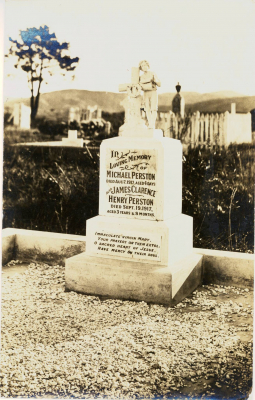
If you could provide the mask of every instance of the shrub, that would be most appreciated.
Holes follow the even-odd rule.
[[[248,251],[252,252],[254,247],[254,242],[253,235],[254,229],[253,225],[254,205],[253,197],[254,161],[254,149],[250,146],[241,145],[239,146],[231,146],[226,150],[218,148],[210,150],[204,150],[194,149],[189,151],[183,162],[183,212],[194,218],[194,246],[199,247],[225,250]]]
[[[8,227],[84,235],[86,231],[85,227],[87,219],[97,214],[98,208],[98,155],[96,151],[79,148],[42,148],[38,147],[33,148],[19,147],[5,149],[4,158],[4,177],[3,181],[4,215],[3,226]]]
[[[43,138],[45,141],[45,139],[38,129],[23,129],[9,126],[4,129],[4,142],[5,146],[11,145],[12,144],[30,142],[43,141]]]
[[[47,135],[52,141],[57,136],[63,136],[67,135],[68,131],[68,127],[66,122],[62,121],[49,120],[44,117],[41,118],[37,117],[35,121],[35,125],[38,130],[44,135]]]
[[[107,121],[111,122],[112,130],[113,135],[117,136],[119,131],[120,126],[124,124],[124,112],[114,113],[110,113],[102,111],[102,118],[106,120]]]

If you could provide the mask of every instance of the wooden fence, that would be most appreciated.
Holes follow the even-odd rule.
[[[228,144],[226,140],[228,119],[229,113],[227,112],[220,114],[200,114],[199,111],[183,118],[171,112],[165,113],[158,113],[158,117],[156,127],[163,130],[165,137],[180,139],[183,143],[191,146],[192,147],[206,147],[209,145],[214,145],[225,146]]]

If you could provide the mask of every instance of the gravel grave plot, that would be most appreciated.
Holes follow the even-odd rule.
[[[94,398],[123,399],[140,398],[193,399],[247,399],[251,391],[252,381],[252,344],[253,290],[212,285],[201,287],[188,298],[173,308],[139,302],[104,299],[65,291],[64,266],[51,266],[41,263],[17,266],[17,262],[12,262],[2,271],[1,371],[1,397],[8,397]]]

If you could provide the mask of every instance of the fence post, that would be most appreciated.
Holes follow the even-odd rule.
[[[195,147],[198,144],[199,138],[200,121],[200,113],[198,110],[195,114]]]
[[[195,119],[194,114],[191,114],[190,117],[190,131],[191,129],[190,136],[190,142],[191,148],[194,148],[195,136]]]
[[[213,114],[210,114],[209,123],[210,128],[209,131],[209,137],[210,143],[213,147],[214,143],[213,126],[214,116]]]
[[[224,146],[224,130],[223,132],[224,124],[224,115],[222,112],[219,116],[219,134],[220,142],[220,146]]]
[[[170,117],[169,132],[169,137],[172,138],[173,136],[173,113],[174,112],[170,111]]]
[[[206,146],[207,146],[209,141],[208,139],[209,123],[209,115],[208,112],[205,116],[205,138]]]
[[[171,111],[169,111],[166,115],[165,130],[164,128],[165,135],[166,137],[170,137],[170,115]]]
[[[214,117],[214,124],[213,122],[214,130],[213,134],[214,140],[214,144],[217,145],[218,143],[219,126],[219,117],[217,112]]]
[[[179,122],[178,118],[179,118],[178,114],[175,114],[175,138],[178,139],[179,139]]]
[[[224,125],[223,123],[224,129],[223,127],[224,131],[224,147],[226,148],[228,145],[228,129],[229,113],[227,110],[224,114]]]
[[[199,136],[200,142],[201,147],[203,147],[204,143],[204,115],[203,112],[200,116],[200,132]]]

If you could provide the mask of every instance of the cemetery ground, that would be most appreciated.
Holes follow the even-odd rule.
[[[118,398],[221,399],[246,399],[251,391],[252,379],[252,321],[253,289],[219,285],[202,286],[189,297],[173,308],[139,302],[108,299],[65,291],[64,267],[37,263],[27,265],[14,262],[3,268],[2,319],[1,396],[6,397],[37,397]],[[32,230],[65,233],[85,236],[85,221],[98,213],[99,148],[72,149],[11,146],[5,143],[4,164],[4,226]],[[183,212],[194,218],[194,247],[252,253],[254,244],[253,226],[254,204],[254,148],[248,144],[228,148],[192,149],[183,158]]]
[[[202,286],[189,297],[173,308],[139,302],[108,299],[65,291],[64,266],[51,266],[42,263],[20,264],[16,260],[3,267],[2,276],[1,396],[5,397],[41,397],[62,398],[66,397],[85,398],[119,398],[214,399],[247,399],[252,386],[252,332],[253,292],[252,288],[239,288],[231,286],[213,285]]]

